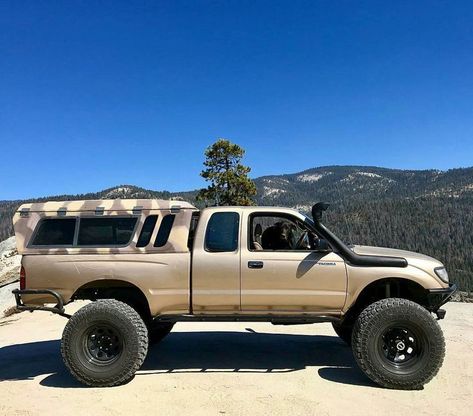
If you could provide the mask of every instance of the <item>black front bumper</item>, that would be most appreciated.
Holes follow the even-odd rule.
[[[437,314],[438,319],[442,319],[445,315],[445,310],[438,309],[443,305],[449,301],[453,295],[457,290],[457,284],[450,283],[448,288],[432,289],[428,289],[427,300],[427,308],[432,312]]]
[[[47,311],[58,314],[62,316],[69,316],[65,312],[64,306],[64,302],[61,296],[56,292],[52,290],[44,289],[40,290],[36,289],[26,289],[22,290],[16,289],[11,292],[14,294],[16,302],[16,306],[18,310],[24,310],[33,311],[38,310],[43,311]],[[22,299],[22,295],[50,295],[56,299],[57,303],[54,307],[42,306],[37,305],[31,306],[25,304]]]

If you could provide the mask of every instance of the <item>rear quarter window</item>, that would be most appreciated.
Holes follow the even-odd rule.
[[[205,250],[212,252],[232,252],[237,250],[238,244],[239,220],[239,214],[235,212],[220,212],[212,214],[208,223],[205,238]]]

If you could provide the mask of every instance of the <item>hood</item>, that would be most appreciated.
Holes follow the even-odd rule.
[[[352,248],[355,253],[362,255],[385,256],[401,257],[406,259],[409,265],[412,265],[426,271],[431,274],[436,267],[442,267],[443,265],[439,260],[420,253],[396,249],[380,247],[366,246],[355,245]]]

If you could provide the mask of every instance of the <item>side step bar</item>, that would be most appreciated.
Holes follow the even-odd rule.
[[[225,315],[220,315],[199,314],[195,315],[162,315],[155,318],[156,322],[200,322],[269,322],[275,325],[290,325],[307,324],[327,322],[339,322],[342,320],[338,317],[323,315],[316,316],[304,315],[297,316],[277,315],[235,315],[231,316]]]

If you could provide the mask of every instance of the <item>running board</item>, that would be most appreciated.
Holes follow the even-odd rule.
[[[216,315],[202,314],[192,315],[189,314],[185,315],[162,315],[155,318],[154,321],[161,322],[244,322],[268,322],[274,325],[290,325],[307,324],[329,322],[341,323],[341,318],[339,317],[323,315],[314,316],[302,315],[297,316],[277,315]]]

